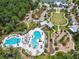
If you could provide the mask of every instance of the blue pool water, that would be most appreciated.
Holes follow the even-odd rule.
[[[38,46],[37,39],[40,39],[41,37],[41,33],[38,31],[36,31],[33,33],[34,37],[32,40],[33,49],[34,48],[36,48]]]
[[[7,39],[5,42],[5,44],[16,44],[20,42],[20,38],[18,37],[12,37],[14,38]]]

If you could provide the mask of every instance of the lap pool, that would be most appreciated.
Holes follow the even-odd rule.
[[[37,39],[38,41],[41,37],[41,33],[38,31],[36,31],[33,33],[34,37],[32,40],[33,49],[34,48],[35,48],[40,44],[37,43]]]
[[[17,37],[14,37],[6,39],[4,44],[12,44],[10,45],[15,44],[21,43],[20,42],[21,38]]]

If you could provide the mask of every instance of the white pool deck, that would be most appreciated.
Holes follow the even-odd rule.
[[[28,45],[23,45],[23,47],[27,52],[28,50],[28,54],[31,54],[29,55],[34,56],[42,54],[44,52],[45,44],[44,43],[45,39],[45,35],[43,31],[39,28],[35,28],[35,29],[28,32],[29,36],[30,36],[29,44],[27,44]],[[39,31],[41,35],[41,40],[43,41],[40,42],[37,40],[38,45],[37,48],[33,48],[32,43],[32,40],[34,36],[33,35],[35,31]],[[31,47],[29,47],[29,45],[30,43],[31,45]],[[39,47],[42,46],[42,48]],[[26,48],[25,49],[25,47],[26,47]]]

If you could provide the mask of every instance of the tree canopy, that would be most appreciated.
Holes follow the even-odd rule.
[[[1,29],[0,33],[4,30],[5,33],[6,31],[9,32],[13,31],[16,27],[16,24],[23,20],[23,19],[28,11],[31,10],[35,9],[38,5],[38,1],[33,2],[33,0],[5,0],[7,1],[3,0],[0,0],[0,28],[1,26],[0,31]]]

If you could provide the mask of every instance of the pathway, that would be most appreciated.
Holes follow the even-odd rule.
[[[48,44],[48,52],[49,54],[53,54],[54,52],[54,48],[53,44],[54,42],[51,38],[50,31],[48,31],[48,42],[47,40]]]
[[[56,13],[60,13],[61,8],[56,7],[53,9],[56,9]]]
[[[25,59],[31,59],[31,57],[29,57],[22,53],[22,49],[19,50],[19,51],[21,55],[22,58]]]

